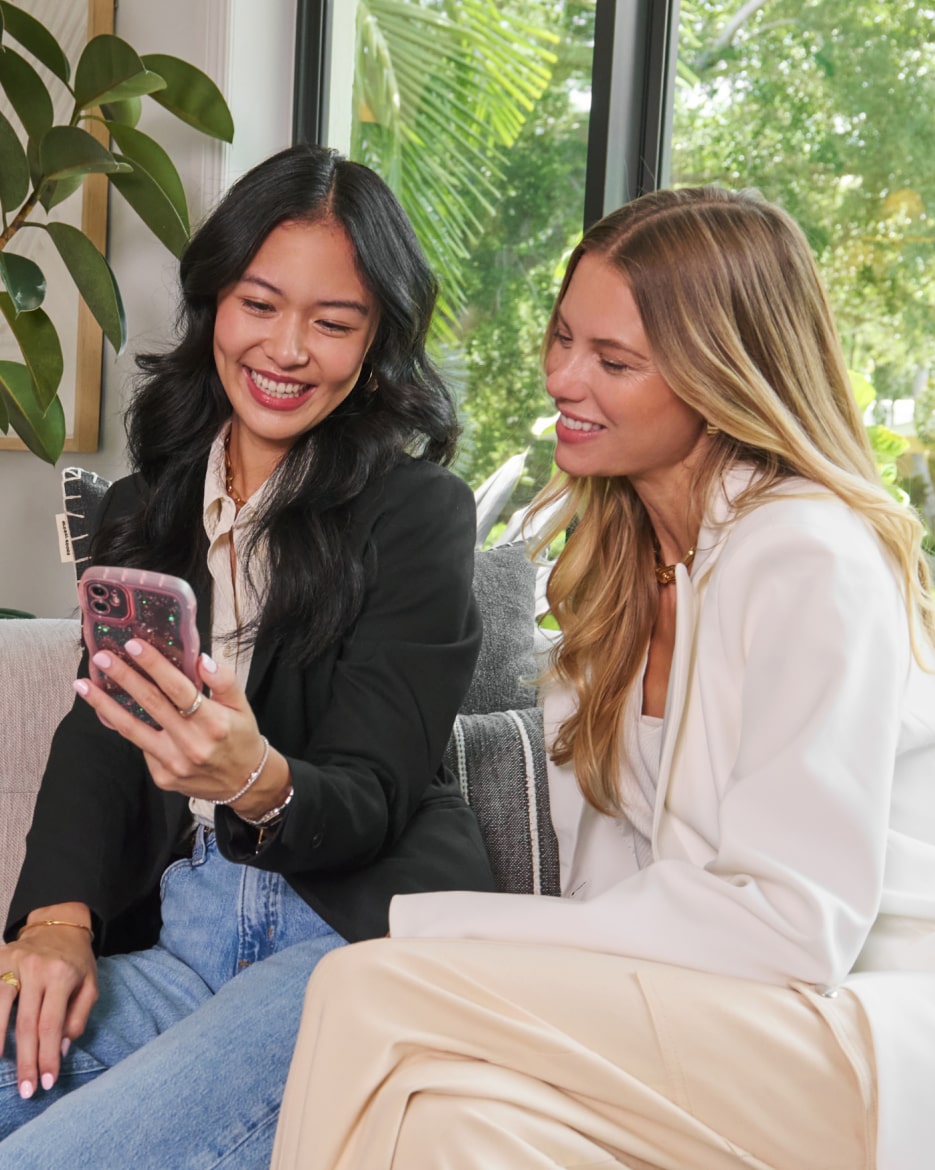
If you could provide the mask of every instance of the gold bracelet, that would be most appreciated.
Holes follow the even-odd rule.
[[[17,940],[19,940],[26,931],[39,927],[56,926],[65,926],[83,930],[89,934],[90,941],[94,942],[94,934],[92,929],[87,925],[70,921],[62,920],[43,920],[25,924],[17,933]]]

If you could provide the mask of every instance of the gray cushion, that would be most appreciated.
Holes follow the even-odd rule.
[[[68,467],[63,470],[62,477],[63,498],[67,525],[75,561],[76,576],[79,577],[89,562],[89,543],[91,527],[96,510],[111,482],[93,472],[75,467]]]
[[[489,855],[498,890],[510,893],[532,893],[554,895],[559,893],[558,849],[550,818],[542,714],[538,707],[485,714],[458,716],[444,761],[458,778],[463,795],[475,810]]]
[[[483,641],[471,685],[460,709],[464,714],[481,714],[535,706],[536,692],[531,683],[536,673],[534,620],[536,569],[528,559],[523,543],[516,543],[477,552],[475,556],[474,591],[483,617]]]

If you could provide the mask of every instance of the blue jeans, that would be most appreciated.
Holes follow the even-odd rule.
[[[319,958],[344,942],[279,875],[229,862],[219,854],[214,836],[199,829],[192,856],[169,866],[162,878],[163,925],[158,944],[150,950],[98,960],[99,996],[85,1032],[65,1057],[57,1086],[24,1102],[18,1095],[12,1028],[0,1067],[0,1170],[54,1170],[57,1166],[101,1170],[214,1170],[264,1170],[268,1167],[282,1094],[301,1013],[305,985]]]

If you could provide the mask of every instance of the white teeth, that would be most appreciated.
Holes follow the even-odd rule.
[[[574,419],[561,413],[561,420],[564,426],[571,430],[592,432],[604,429],[600,425],[580,420]]]
[[[248,374],[254,382],[264,393],[276,397],[297,397],[306,392],[309,388],[307,384],[299,382],[286,382],[274,380],[263,375],[255,370],[248,368]]]

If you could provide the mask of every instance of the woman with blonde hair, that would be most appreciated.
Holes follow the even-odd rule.
[[[328,955],[313,975],[277,1137],[274,1170],[585,1166],[923,1170],[935,1142],[930,1077],[935,1031],[935,615],[919,520],[883,490],[852,394],[829,307],[804,236],[787,214],[750,193],[692,189],[647,195],[593,226],[572,256],[546,335],[547,388],[557,407],[557,477],[542,502],[565,502],[553,531],[572,530],[550,579],[549,600],[563,632],[544,691],[551,811],[560,853],[562,898],[459,892],[396,895],[390,909],[391,936]]]

